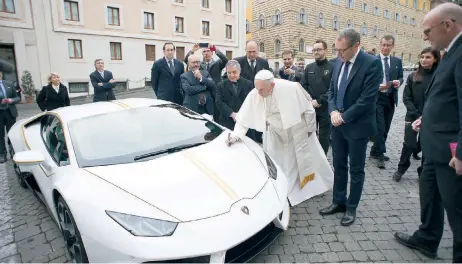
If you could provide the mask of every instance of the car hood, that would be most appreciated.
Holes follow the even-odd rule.
[[[243,143],[235,144],[231,147],[225,146],[224,137],[220,136],[210,143],[158,158],[135,163],[85,168],[86,170],[132,194],[182,221],[191,221],[211,217],[228,212],[233,203],[245,198],[252,199],[261,190],[268,180],[268,172],[263,150],[252,146],[253,151]]]

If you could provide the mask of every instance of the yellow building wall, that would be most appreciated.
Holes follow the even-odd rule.
[[[252,26],[252,4],[253,0],[247,0],[246,15],[246,19]],[[252,35],[251,31],[247,33],[246,34],[246,40],[248,40],[252,39]],[[250,27],[250,31],[252,28],[253,27]]]

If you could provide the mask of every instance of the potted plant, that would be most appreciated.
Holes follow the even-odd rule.
[[[25,70],[21,78],[21,86],[23,90],[23,93],[25,97],[27,103],[33,103],[34,101],[34,96],[36,93],[35,87],[33,82],[31,74],[29,71]]]

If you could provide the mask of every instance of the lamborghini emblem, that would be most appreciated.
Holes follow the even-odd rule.
[[[243,213],[247,214],[248,216],[249,214],[249,210],[247,206],[243,206],[241,209]]]

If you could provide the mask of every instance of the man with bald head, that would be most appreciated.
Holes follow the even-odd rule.
[[[438,6],[425,15],[423,23],[423,31],[424,39],[430,42],[433,48],[447,51],[425,92],[425,102],[421,118],[412,123],[413,129],[420,132],[421,144],[423,155],[425,157],[419,183],[421,214],[421,224],[416,232],[412,236],[399,232],[395,234],[396,239],[401,243],[420,252],[426,256],[432,258],[437,258],[437,250],[443,234],[444,222],[444,210],[446,210],[449,223],[453,233],[453,263],[462,263],[462,128],[462,7],[452,3],[446,3]],[[453,145],[457,145],[451,152]]]
[[[270,70],[269,65],[267,60],[263,58],[259,57],[259,47],[258,43],[254,40],[249,40],[246,44],[246,54],[247,55],[235,58],[234,60],[238,61],[241,67],[241,77],[246,79],[254,83],[255,75],[261,70]],[[262,133],[256,132],[255,134],[257,142],[262,143]]]

